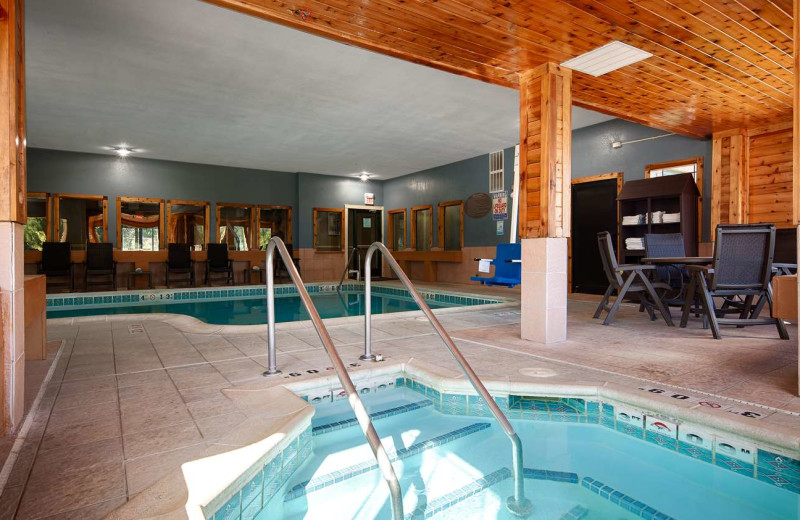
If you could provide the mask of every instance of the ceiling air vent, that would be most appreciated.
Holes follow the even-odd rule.
[[[652,54],[618,41],[614,41],[562,63],[561,65],[576,71],[582,72],[596,77],[648,58],[652,56]]]
[[[500,192],[504,191],[504,151],[491,152],[489,156],[490,161],[489,176],[489,189],[490,193]]]

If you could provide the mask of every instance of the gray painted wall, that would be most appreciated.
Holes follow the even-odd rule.
[[[383,186],[386,210],[409,208],[418,205],[433,204],[434,230],[433,245],[439,247],[437,234],[438,224],[437,203],[460,199],[465,200],[474,193],[489,193],[489,154],[486,154],[386,181]],[[496,225],[490,214],[479,219],[464,216],[464,243],[465,247],[484,246],[492,246],[510,240],[510,218],[504,222],[504,233],[501,237],[496,234]],[[504,186],[510,193],[513,182],[514,147],[504,149]],[[410,213],[408,228],[409,232],[405,242],[410,245]],[[509,209],[512,202],[509,197]]]
[[[623,171],[625,181],[644,178],[645,165],[650,164],[703,156],[704,160],[703,213],[703,241],[708,241],[710,224],[710,216],[712,161],[712,140],[694,139],[676,135],[627,145],[617,149],[610,147],[613,141],[630,141],[665,134],[665,132],[618,119],[573,131],[572,154],[572,177],[576,178],[605,173]]]

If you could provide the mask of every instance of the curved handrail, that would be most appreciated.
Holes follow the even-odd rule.
[[[314,304],[304,285],[283,241],[278,237],[272,237],[266,249],[266,269],[268,332],[268,370],[264,372],[265,376],[280,373],[276,363],[275,340],[274,268],[273,259],[276,248],[281,257],[316,330],[333,366],[335,372],[342,386],[381,471],[390,489],[393,520],[404,520],[402,493],[399,482],[386,452],[354,385]]]
[[[513,427],[497,405],[492,397],[423,298],[415,288],[386,246],[380,242],[374,242],[367,251],[365,261],[365,352],[361,359],[366,360],[375,360],[375,356],[371,350],[371,258],[375,251],[380,251],[389,265],[409,292],[445,344],[453,355],[474,388],[487,404],[492,413],[511,442],[512,446],[514,489],[514,495],[507,499],[507,509],[517,516],[524,517],[529,515],[532,509],[530,501],[525,498],[524,490],[523,457],[521,442]]]

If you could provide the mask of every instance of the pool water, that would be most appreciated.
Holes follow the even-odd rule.
[[[115,314],[158,313],[168,313],[188,315],[210,324],[233,325],[266,324],[266,298],[240,298],[234,299],[197,301],[147,305],[118,305],[85,309],[77,308],[66,310],[47,310],[47,318],[58,318]],[[322,319],[341,317],[364,315],[364,292],[352,291],[311,294],[312,299]],[[275,316],[277,322],[301,321],[310,319],[299,296],[275,296]],[[411,298],[396,295],[374,294],[371,297],[373,314],[391,313],[418,310],[419,308]],[[433,309],[455,306],[455,304],[427,301],[428,305]]]
[[[692,520],[779,520],[799,518],[800,495],[593,424],[512,420],[513,425],[523,441],[525,462],[530,477],[525,479],[526,495],[534,504],[531,520],[626,520],[637,518]],[[510,443],[492,418],[444,415],[424,403],[425,397],[406,388],[363,396],[370,414],[414,403],[424,404],[405,413],[387,414],[373,423],[390,455],[416,445],[392,462],[403,487],[405,518],[510,520],[514,517],[505,509],[506,498],[512,494],[513,481],[507,468],[511,467]],[[313,453],[256,516],[257,520],[298,519],[391,519],[388,487],[377,470],[358,472],[358,464],[374,462],[358,426],[328,431],[323,426],[353,417],[346,400],[318,405],[312,425],[318,429],[312,438]],[[593,478],[650,508],[639,515],[625,509],[585,486]]]

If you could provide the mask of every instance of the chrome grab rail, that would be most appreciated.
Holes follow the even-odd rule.
[[[318,312],[305,287],[283,241],[278,237],[272,237],[266,249],[266,258],[268,337],[268,370],[263,374],[266,376],[280,373],[276,363],[274,282],[274,270],[273,259],[276,248],[288,270],[291,279],[297,289],[299,297],[307,311],[333,366],[335,372],[344,390],[386,482],[390,490],[393,520],[404,520],[401,488],[392,464],[351,379]]]
[[[339,283],[336,289],[340,291],[344,281],[349,271],[350,267],[352,263],[353,255],[357,252],[358,248],[354,246],[349,253],[348,258],[346,263]]]
[[[474,388],[487,404],[492,413],[511,442],[512,446],[514,489],[514,495],[508,498],[507,507],[512,514],[522,517],[526,517],[532,512],[532,504],[524,495],[523,455],[521,442],[513,427],[497,405],[492,397],[423,298],[415,288],[386,246],[380,242],[374,242],[369,248],[366,254],[365,265],[365,354],[359,359],[375,361],[376,357],[371,350],[371,258],[375,251],[380,251],[389,265],[406,288],[445,344],[453,355]]]

